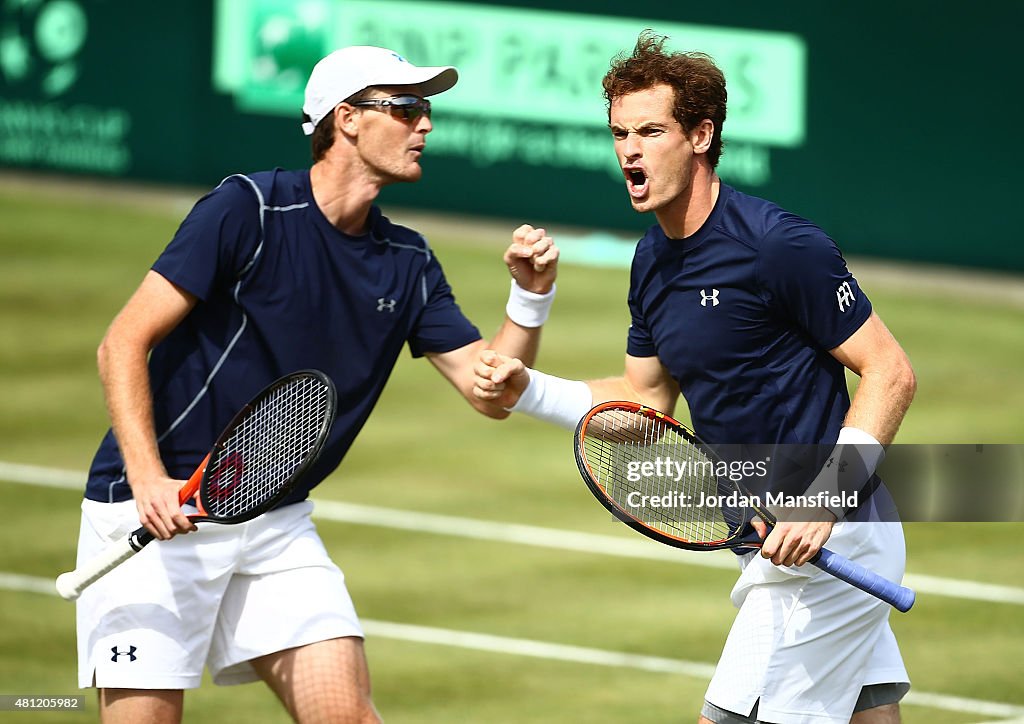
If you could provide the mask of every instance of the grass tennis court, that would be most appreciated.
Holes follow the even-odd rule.
[[[314,492],[325,504],[318,519],[321,535],[345,574],[360,614],[366,621],[376,704],[388,722],[692,722],[734,613],[727,596],[735,576],[728,553],[706,555],[710,565],[693,565],[613,522],[578,480],[568,432],[523,417],[497,424],[471,411],[425,361],[403,356],[370,422],[341,468]],[[180,201],[0,177],[0,364],[5,382],[0,400],[0,462],[83,472],[107,424],[93,356],[106,326],[188,210]],[[926,584],[912,613],[891,615],[915,687],[903,710],[906,723],[983,722],[1024,718],[1024,557],[1014,543],[1024,524],[914,524],[907,525],[908,572]],[[915,364],[920,388],[898,442],[1020,443],[1023,425],[1024,306],[1001,294],[998,277],[977,294],[880,274],[877,282],[853,260],[852,269]],[[0,477],[0,506],[9,513],[0,538],[0,694],[77,694],[73,604],[34,590],[74,563],[80,491],[18,482]],[[620,373],[625,339],[627,273],[566,263],[562,265],[557,303],[547,326],[539,366],[549,372],[578,378]],[[464,309],[487,336],[501,320],[508,275],[499,258],[512,228],[468,227],[426,217],[424,227]],[[287,722],[284,711],[262,685],[222,688],[209,685],[186,696],[186,722]],[[957,580],[993,584],[1013,602],[986,601],[987,589],[952,590]],[[589,534],[613,551],[583,552],[571,532]],[[84,721],[81,715],[36,713],[31,722]],[[433,531],[446,515],[466,521],[448,533]],[[390,214],[399,224],[419,216],[395,211]]]

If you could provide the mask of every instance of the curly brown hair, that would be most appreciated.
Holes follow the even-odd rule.
[[[664,50],[666,38],[646,29],[640,35],[631,56],[620,55],[615,58],[602,83],[609,111],[612,101],[622,96],[664,84],[671,86],[674,91],[673,116],[689,134],[703,119],[710,119],[714,125],[713,137],[707,156],[713,168],[717,166],[723,148],[722,131],[726,116],[727,94],[724,75],[708,54],[697,52],[669,52]]]

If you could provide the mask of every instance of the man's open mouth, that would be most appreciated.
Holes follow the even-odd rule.
[[[644,170],[639,168],[625,168],[624,172],[627,183],[627,189],[630,195],[635,198],[643,197],[647,192],[648,182],[648,178]]]

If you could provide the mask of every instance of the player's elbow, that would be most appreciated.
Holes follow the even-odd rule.
[[[888,395],[894,406],[900,409],[901,413],[905,413],[909,407],[917,391],[917,378],[912,366],[906,355],[901,353],[892,357],[884,368],[880,369]]]
[[[894,354],[889,354],[887,361],[887,365],[883,368],[890,387],[898,391],[901,397],[905,397],[908,401],[913,398],[917,388],[916,375],[907,354],[900,349]]]
[[[913,399],[917,390],[917,378],[909,359],[904,355],[898,367],[897,376],[898,384],[908,405]]]
[[[149,353],[155,343],[151,338],[137,334],[133,329],[121,323],[119,319],[115,319],[98,345],[96,353],[97,368],[101,380],[106,380],[115,375],[125,368],[131,366],[146,365]]]
[[[105,379],[110,372],[115,371],[125,356],[126,343],[123,334],[120,330],[116,319],[105,334],[98,346],[96,352],[97,366],[101,379]]]
[[[96,360],[97,368],[102,379],[111,365],[109,361],[111,357],[111,345],[109,331],[102,339],[99,344],[96,351]]]

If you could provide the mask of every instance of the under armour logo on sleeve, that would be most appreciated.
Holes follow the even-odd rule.
[[[392,313],[395,311],[396,299],[387,299],[382,297],[377,299],[377,305],[376,310],[379,312],[387,311]]]

